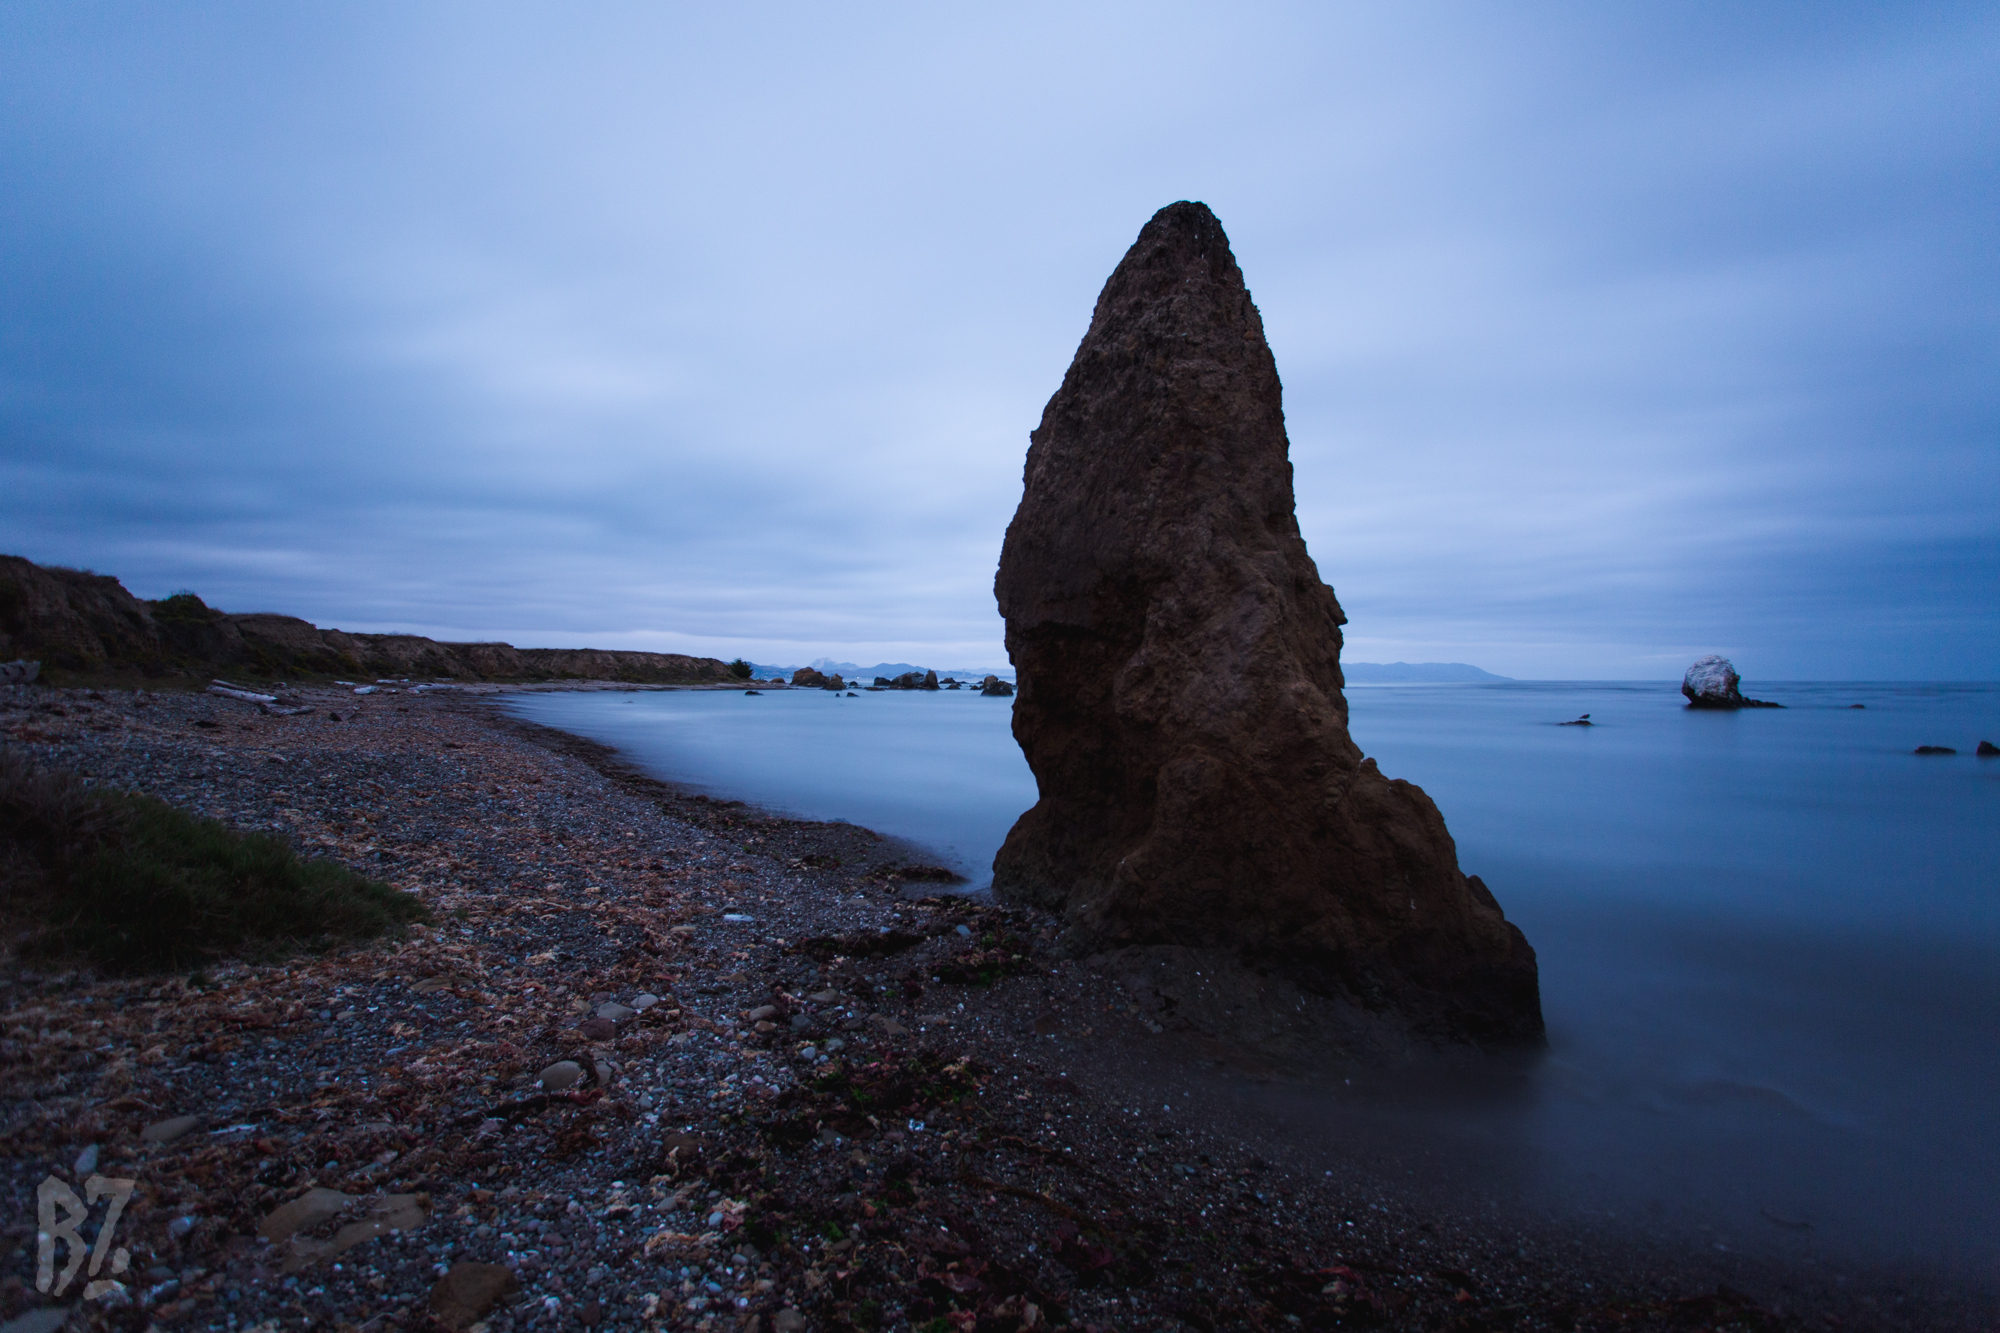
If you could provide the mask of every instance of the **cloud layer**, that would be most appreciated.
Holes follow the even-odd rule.
[[[2000,676],[2000,264],[1995,248],[2000,22],[1988,7],[1478,6],[1012,9],[766,7],[702,15],[611,4],[580,13],[486,5],[101,9],[46,3],[0,12],[0,548],[117,573],[144,596],[191,586],[230,610],[280,609],[344,628],[715,652],[764,660],[998,660],[991,577],[1031,430],[1080,337],[1099,286],[1152,210],[1179,197],[1206,200],[1228,226],[1284,374],[1303,528],[1350,616],[1353,658],[1469,661],[1517,677],[1670,677],[1701,651],[1728,651],[1750,678]]]

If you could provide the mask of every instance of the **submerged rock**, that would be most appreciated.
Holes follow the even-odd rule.
[[[1700,658],[1690,666],[1684,676],[1681,691],[1688,698],[1690,708],[1706,709],[1780,708],[1784,705],[1744,697],[1739,690],[1740,677],[1729,660],[1721,656],[1712,654]]]
[[[1350,739],[1339,659],[1343,613],[1308,555],[1297,525],[1278,374],[1260,320],[1219,223],[1204,205],[1181,202],[1155,215],[1107,283],[1070,369],[1031,437],[1023,499],[1006,537],[995,587],[1020,688],[1012,722],[1042,796],[1011,830],[993,865],[996,894],[1061,910],[1073,952],[1162,945],[1218,950],[1448,1037],[1537,1042],[1542,1032],[1535,953],[1482,884],[1462,873],[1442,817],[1420,788],[1384,777]]]

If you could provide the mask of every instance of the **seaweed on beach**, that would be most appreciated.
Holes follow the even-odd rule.
[[[862,931],[812,937],[800,942],[797,951],[823,961],[837,957],[862,958],[890,956],[925,942],[925,936],[894,929],[876,932]]]

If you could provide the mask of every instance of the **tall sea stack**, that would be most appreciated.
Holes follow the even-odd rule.
[[[1309,557],[1298,528],[1278,374],[1260,320],[1219,222],[1204,204],[1181,201],[1156,213],[1105,285],[1075,359],[1030,439],[1023,499],[1005,539],[995,588],[1020,689],[1012,724],[1041,792],[994,860],[995,893],[1062,912],[1067,946],[1081,954],[1139,944],[1225,951],[1317,991],[1399,1016],[1424,1033],[1496,1043],[1539,1041],[1542,1030],[1535,953],[1479,880],[1462,874],[1441,814],[1419,787],[1384,777],[1350,739],[1339,659],[1343,613]]]

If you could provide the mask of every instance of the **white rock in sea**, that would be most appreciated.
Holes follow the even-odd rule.
[[[1728,660],[1718,655],[1708,655],[1694,662],[1685,674],[1681,690],[1688,700],[1690,708],[1728,710],[1748,708],[1780,709],[1785,705],[1744,697],[1740,691],[1740,677]]]
[[[1682,691],[1693,703],[1707,701],[1719,704],[1734,703],[1740,699],[1740,677],[1729,660],[1719,655],[1712,654],[1700,658],[1689,667],[1684,676]]]

